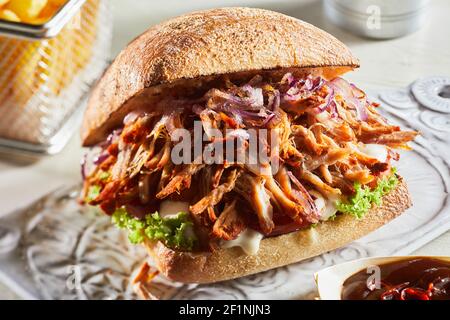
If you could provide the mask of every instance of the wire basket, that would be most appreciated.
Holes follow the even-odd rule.
[[[112,31],[112,21],[108,0],[85,0],[67,21],[60,20],[64,25],[55,37],[47,38],[51,30],[44,28],[47,32],[32,34],[13,32],[0,36],[0,107],[0,145],[29,151],[51,153],[61,149],[76,128],[76,123],[68,124],[75,115],[81,112],[80,102],[89,90],[91,85],[103,72],[108,62]],[[59,25],[52,24],[54,30]]]

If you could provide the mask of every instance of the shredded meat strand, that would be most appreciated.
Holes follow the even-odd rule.
[[[212,207],[218,204],[222,199],[225,194],[233,190],[235,186],[236,181],[238,178],[240,173],[237,169],[233,169],[229,175],[226,182],[220,185],[216,188],[211,191],[208,195],[203,198],[194,205],[190,206],[190,210],[192,214],[199,214],[205,211],[208,207]]]
[[[282,77],[259,75],[236,84],[227,77],[215,81],[214,86],[205,93],[193,88],[154,102],[151,107],[130,113],[124,120],[123,128],[116,129],[97,149],[101,149],[91,170],[83,169],[85,180],[82,194],[86,199],[94,185],[100,192],[88,203],[99,206],[109,214],[124,206],[129,209],[131,214],[139,218],[157,210],[162,200],[177,200],[190,202],[189,212],[202,241],[207,238],[211,241],[202,247],[215,247],[219,241],[235,239],[244,228],[253,228],[267,235],[287,232],[318,222],[322,214],[310,193],[318,192],[331,199],[353,195],[355,182],[370,187],[376,186],[379,179],[389,173],[393,162],[399,160],[399,154],[393,149],[408,149],[408,143],[419,134],[414,131],[402,131],[400,127],[390,124],[378,112],[378,104],[369,102],[364,92],[341,78],[328,80],[310,75],[301,77],[288,73]],[[170,157],[176,142],[171,140],[179,128],[193,134],[199,121],[201,130],[200,149],[214,157],[223,155],[221,163],[196,161],[180,164]],[[376,144],[386,149],[387,159],[378,159],[365,150],[366,144]],[[259,149],[268,156],[262,160],[251,150],[250,129],[256,130]],[[197,157],[194,140],[191,149],[183,150],[183,157]],[[241,157],[234,161],[224,152],[228,145],[236,146],[233,157]],[[224,149],[215,149],[223,144]]]
[[[224,240],[231,240],[236,239],[238,235],[242,232],[245,227],[245,223],[244,220],[236,208],[236,199],[232,203],[226,204],[224,209],[220,216],[214,224],[212,233],[215,237],[220,238]]]
[[[202,164],[191,164],[184,166],[186,167],[173,177],[171,179],[169,183],[155,196],[159,199],[163,199],[175,192],[180,193],[184,189],[189,189],[191,184],[192,176],[202,169],[206,165]]]
[[[256,177],[249,174],[244,173],[238,178],[236,185],[236,190],[243,198],[247,200],[252,207],[257,216],[261,226],[262,231],[266,234],[270,234],[274,227],[274,224],[272,219],[273,215],[273,208],[270,202],[270,198],[266,191],[264,186],[266,182],[264,178],[260,177]]]

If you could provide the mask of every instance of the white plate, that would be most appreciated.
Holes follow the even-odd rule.
[[[263,273],[213,285],[184,285],[170,282],[158,276],[150,289],[154,296],[165,299],[304,299],[317,297],[313,275],[318,270],[338,263],[363,257],[378,256],[406,255],[450,229],[449,175],[450,163],[450,140],[447,132],[437,125],[448,121],[448,116],[430,111],[405,98],[405,90],[395,93],[382,93],[384,102],[383,111],[387,117],[403,126],[419,130],[423,133],[412,145],[415,151],[403,152],[398,167],[400,173],[406,180],[413,199],[414,206],[394,221],[361,239],[345,247],[302,262]],[[75,200],[78,188],[74,186],[52,193],[24,210],[15,212],[0,220],[0,278],[20,295],[27,298],[66,299],[95,299],[136,298],[129,282],[130,276],[139,266],[145,256],[143,249],[129,245],[124,234],[112,227],[108,217],[79,207]]]

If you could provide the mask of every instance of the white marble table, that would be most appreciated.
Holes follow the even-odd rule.
[[[385,41],[374,41],[354,36],[329,24],[322,15],[321,0],[284,0],[272,1],[268,0],[212,1],[198,0],[194,1],[172,0],[159,1],[137,0],[129,1],[111,0],[114,6],[115,28],[112,57],[132,39],[148,27],[169,17],[190,11],[205,8],[224,6],[251,6],[272,9],[303,19],[328,31],[347,44],[361,60],[361,69],[347,76],[353,81],[364,87],[374,89],[381,87],[405,87],[419,77],[431,75],[443,75],[450,76],[450,18],[450,0],[432,0],[429,20],[426,26],[419,31],[403,38]],[[75,136],[61,154],[32,163],[23,162],[0,156],[0,216],[25,205],[64,182],[73,182],[79,180],[79,160],[82,154],[78,136]],[[450,231],[415,252],[416,254],[431,255],[450,255]],[[12,299],[17,298],[6,286],[0,283],[0,299]]]

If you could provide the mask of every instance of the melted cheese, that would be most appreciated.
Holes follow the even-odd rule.
[[[381,162],[386,162],[386,161],[388,157],[388,151],[386,147],[382,145],[376,144],[367,144],[360,146],[358,149],[363,153],[367,155],[372,158],[374,158]]]
[[[248,255],[255,255],[259,250],[260,243],[263,238],[262,234],[254,230],[250,229],[246,229],[242,232],[241,232],[237,238],[233,240],[223,242],[222,245],[223,248],[241,247],[244,252]]]
[[[167,200],[162,202],[161,202],[160,206],[159,213],[162,218],[169,218],[174,217],[180,212],[189,212],[189,203],[185,202],[177,201],[173,201]]]

